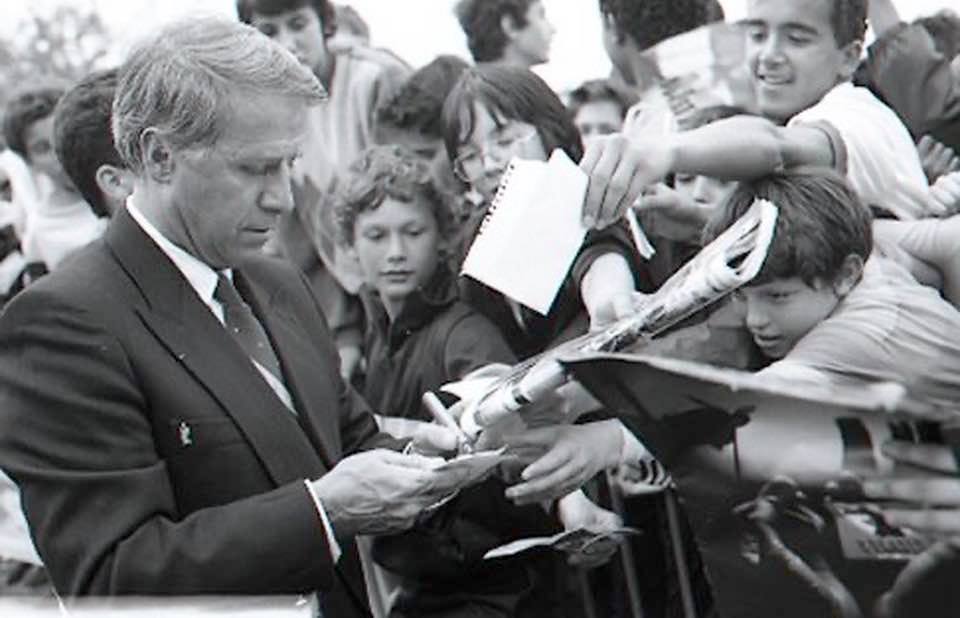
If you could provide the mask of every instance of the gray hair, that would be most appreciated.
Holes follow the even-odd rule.
[[[175,148],[214,145],[220,135],[222,119],[229,108],[230,95],[239,93],[286,96],[301,100],[307,105],[315,105],[326,98],[326,92],[311,71],[280,45],[253,28],[228,19],[212,17],[194,18],[167,25],[132,52],[122,67],[112,111],[112,129],[116,147],[127,166],[136,172],[143,171],[141,137],[147,129],[154,128],[167,138]]]

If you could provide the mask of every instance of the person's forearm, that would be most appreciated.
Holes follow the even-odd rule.
[[[581,298],[591,318],[599,308],[608,303],[616,296],[633,294],[635,288],[633,275],[625,258],[618,253],[611,252],[598,257],[591,265],[585,274],[581,283]]]
[[[804,128],[782,128],[760,117],[740,116],[719,121],[691,131],[676,133],[665,146],[672,151],[672,171],[679,173],[696,174],[729,180],[747,180],[761,177],[786,168],[804,165],[833,165],[833,154],[826,136],[816,129]]]
[[[901,20],[898,12],[892,0],[870,0],[868,6],[868,20],[877,38],[881,37],[897,26]]]

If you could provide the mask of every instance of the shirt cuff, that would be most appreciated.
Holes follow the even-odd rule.
[[[620,455],[620,465],[634,465],[642,460],[650,457],[649,453],[635,435],[631,432],[621,422],[620,426],[623,436],[623,442]]]
[[[331,524],[320,499],[310,481],[305,479],[304,483],[317,511],[322,523],[327,540],[333,562],[336,564],[339,560],[342,554],[342,550],[336,538]]]

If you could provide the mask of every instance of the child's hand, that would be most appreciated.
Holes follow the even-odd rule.
[[[923,135],[917,144],[917,150],[920,157],[923,169],[930,183],[935,183],[941,176],[960,170],[960,160],[952,149],[939,142],[928,135]]]
[[[581,528],[597,533],[610,532],[622,527],[622,520],[618,515],[593,503],[580,489],[558,500],[557,508],[558,516],[566,531],[576,530]],[[569,564],[583,568],[595,568],[608,562],[618,549],[616,540],[612,537],[589,544],[588,551],[570,554],[568,558]]]
[[[411,439],[411,445],[414,451],[423,455],[435,455],[457,451],[459,444],[457,432],[438,424],[416,420],[375,415],[375,417],[381,430],[399,439]]]
[[[943,212],[945,213],[941,216],[948,217],[960,212],[960,171],[941,176],[930,189],[930,197]]]

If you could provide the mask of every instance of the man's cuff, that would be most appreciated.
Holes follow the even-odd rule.
[[[324,529],[333,562],[337,564],[342,554],[342,550],[336,538],[331,524],[320,499],[310,481],[305,478],[304,483],[318,513]]]

